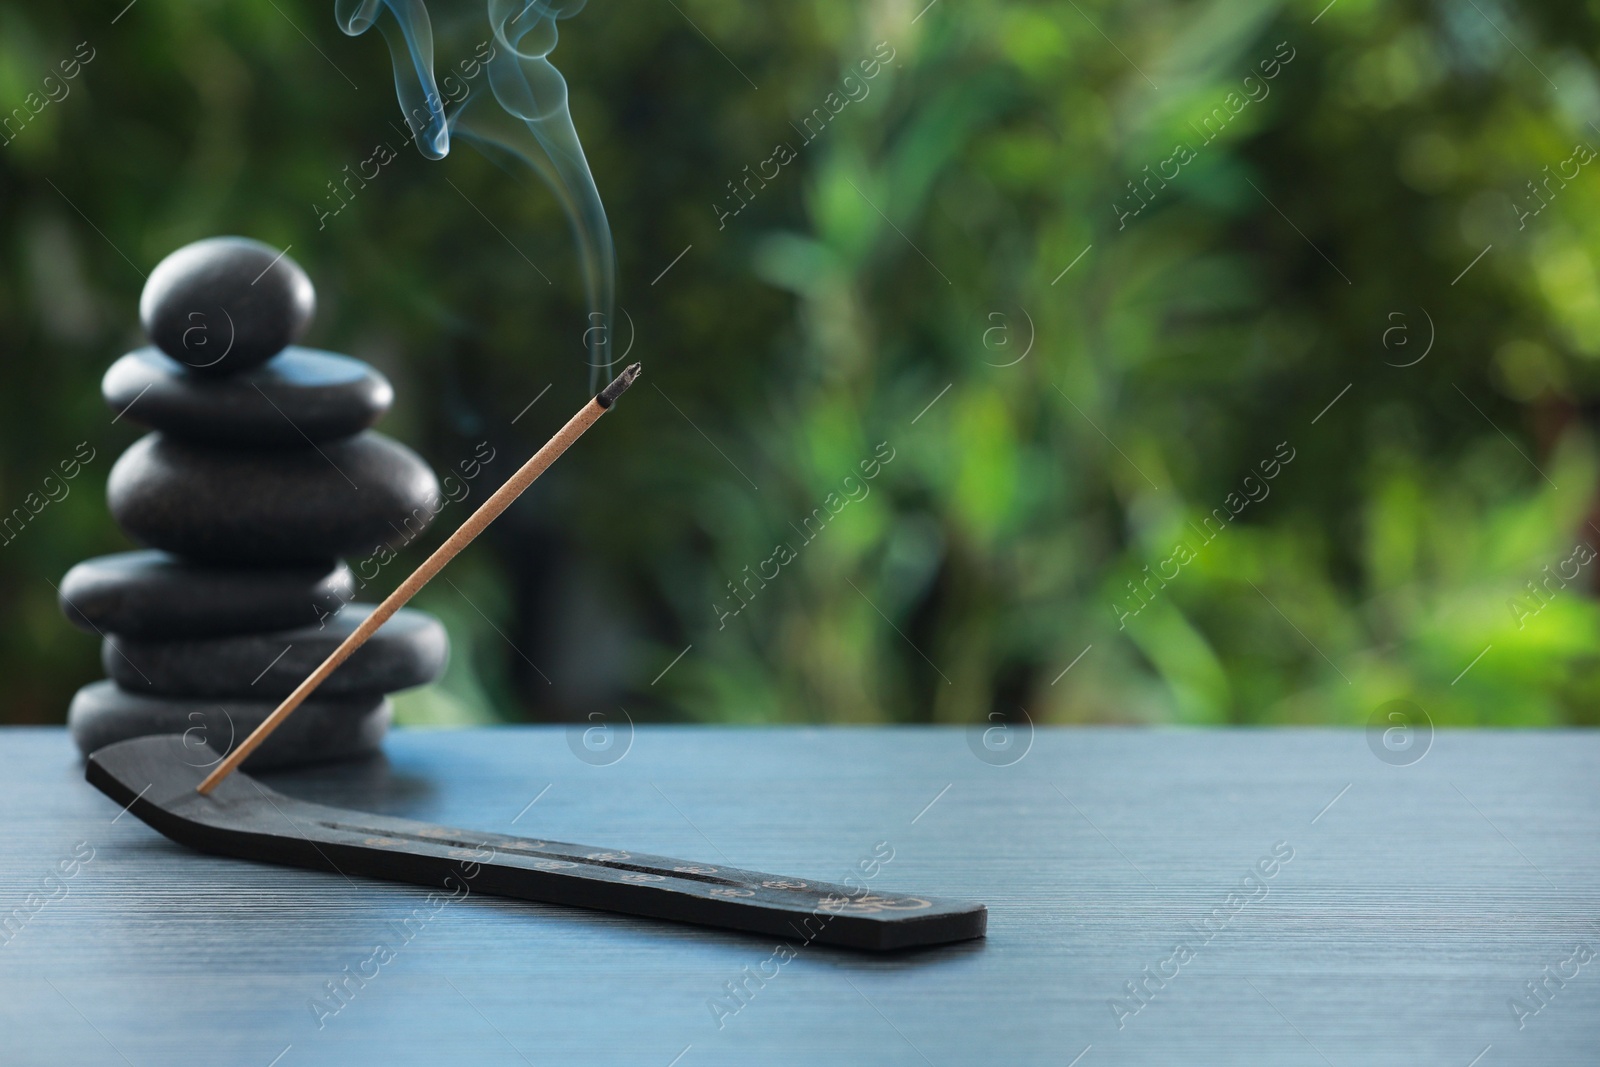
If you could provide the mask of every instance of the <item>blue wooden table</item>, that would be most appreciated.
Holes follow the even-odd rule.
[[[987,902],[988,939],[904,956],[877,957],[812,946],[790,955],[769,939],[476,896],[445,903],[421,889],[192,854],[164,840],[88,786],[61,730],[0,730],[0,943],[0,1063],[62,1065],[628,1064],[1121,1065],[1145,1064],[1420,1065],[1585,1064],[1600,1062],[1600,735],[1441,732],[1421,759],[1379,753],[1361,732],[1047,730],[998,752],[964,730],[642,728],[599,752],[559,727],[449,732],[398,731],[376,763],[263,777],[290,795],[453,825],[644,851],[834,881],[883,855],[873,885]]]

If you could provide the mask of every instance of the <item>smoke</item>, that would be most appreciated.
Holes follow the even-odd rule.
[[[611,367],[610,327],[615,301],[615,252],[605,212],[569,111],[567,81],[548,58],[558,42],[557,20],[578,15],[587,0],[439,0],[445,12],[436,26],[425,0],[336,0],[335,17],[342,32],[355,37],[377,25],[388,45],[393,63],[397,96],[418,149],[430,159],[444,158],[456,133],[465,137],[493,160],[515,159],[535,170],[555,196],[572,227],[591,325],[584,335],[589,352],[591,390],[601,370]],[[436,35],[452,54],[466,55],[443,80],[444,94],[433,70]]]

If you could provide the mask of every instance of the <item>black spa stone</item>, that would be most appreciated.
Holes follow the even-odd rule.
[[[341,355],[291,346],[258,367],[225,377],[206,377],[187,371],[182,364],[150,346],[127,354],[112,365],[102,380],[102,392],[108,406],[128,419],[183,439],[231,445],[300,445],[351,436],[371,426],[389,409],[394,389],[382,374],[364,362]]]
[[[203,376],[222,376],[254,368],[297,340],[308,326],[315,309],[314,290],[305,272],[291,259],[265,243],[240,237],[219,237],[194,242],[168,255],[151,272],[140,298],[140,317],[148,338],[168,355]]]
[[[107,675],[126,691],[171,696],[206,698],[279,699],[289,694],[372,612],[374,604],[352,604],[325,624],[264,633],[170,641],[137,640],[111,634],[102,644],[102,662]],[[387,693],[427,684],[441,676],[448,660],[449,642],[442,624],[426,613],[402,608],[315,690],[328,696]]]
[[[102,634],[112,633],[136,639],[209,638],[254,631],[281,630],[309,624],[335,613],[354,597],[355,581],[350,570],[343,562],[272,568],[221,568],[180,559],[159,551],[134,551],[90,559],[71,568],[59,585],[60,608],[78,628]]]
[[[155,734],[184,734],[197,766],[210,766],[250,734],[275,708],[276,701],[235,701],[195,700],[145,696],[124,691],[108,680],[82,687],[73,698],[68,715],[68,729],[83,755],[117,741]],[[312,695],[270,735],[242,766],[247,770],[260,770],[350,758],[376,752],[392,718],[392,706],[384,696],[328,699]]]
[[[257,565],[319,560],[372,551],[381,544],[413,538],[431,520],[440,490],[433,472],[413,451],[382,435],[369,430],[353,438],[294,449],[226,449],[188,444],[155,432],[140,439],[119,458],[108,476],[107,495],[112,516],[127,534],[146,545],[201,560]]]

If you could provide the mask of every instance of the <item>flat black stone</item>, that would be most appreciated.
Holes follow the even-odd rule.
[[[64,615],[81,630],[140,639],[207,637],[291,628],[321,620],[354,598],[354,576],[344,563],[282,568],[221,568],[183,560],[159,551],[137,551],[92,558],[73,567],[59,583],[59,602]]]
[[[438,482],[425,462],[411,450],[380,434],[368,430],[355,437],[297,449],[225,449],[183,443],[158,432],[142,437],[117,460],[107,480],[107,497],[112,516],[128,535],[149,546],[201,560],[261,564],[324,560],[351,554],[368,554],[381,544],[404,541],[425,529],[441,497]]]
[[[379,371],[360,360],[312,349],[291,346],[258,367],[223,378],[199,376],[151,346],[126,354],[109,368],[101,384],[106,404],[127,419],[165,432],[176,438],[230,445],[300,445],[350,436],[370,427],[388,410],[393,398],[393,387]]]
[[[195,242],[168,255],[152,271],[141,294],[140,315],[146,334],[160,349],[198,374],[212,377],[233,374],[257,366],[297,340],[308,326],[315,309],[315,294],[307,274],[291,259],[265,243],[240,237],[218,237]]]
[[[102,644],[102,661],[107,675],[126,691],[161,695],[204,698],[281,699],[294,690],[374,610],[372,604],[353,604],[321,626],[209,639],[147,641],[109,635]],[[318,695],[338,696],[388,693],[434,682],[444,671],[450,650],[447,634],[437,619],[423,612],[403,608],[316,689]]]
[[[184,747],[197,767],[211,766],[243,739],[275,709],[277,701],[242,701],[188,700],[146,696],[125,692],[108,680],[82,687],[73,698],[68,715],[68,729],[82,754],[131,738],[162,734],[183,734]],[[254,770],[303,765],[365,755],[378,750],[392,717],[392,705],[382,696],[334,700],[312,696],[284,721],[242,765]]]

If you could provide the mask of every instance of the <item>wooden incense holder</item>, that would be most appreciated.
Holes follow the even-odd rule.
[[[275,792],[241,771],[226,778],[210,795],[196,792],[208,750],[194,748],[178,735],[140,737],[103,747],[88,757],[86,779],[149,826],[178,843],[214,854],[443,888],[459,898],[473,892],[657,918],[860,949],[886,951],[977,938],[985,934],[987,913],[983,904],[884,892],[629,852],[451,828],[306,802]]]

